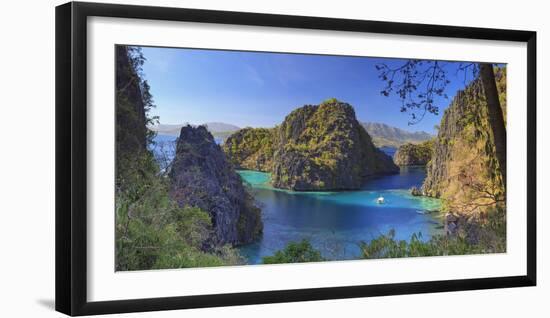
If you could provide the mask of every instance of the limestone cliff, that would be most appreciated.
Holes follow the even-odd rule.
[[[240,169],[244,169],[255,170],[265,172],[273,171],[274,139],[274,135],[277,129],[255,128],[244,128],[229,136],[223,145],[223,149],[231,163],[236,167]]]
[[[138,72],[131,60],[128,46],[116,46],[116,57],[117,61],[116,68],[116,134],[117,167],[117,171],[121,169],[136,157],[146,152],[147,134],[146,123],[147,123],[142,91],[141,82]]]
[[[394,156],[394,162],[399,166],[423,166],[427,165],[430,160],[432,155],[433,145],[433,141],[429,140],[419,144],[408,143],[399,147],[396,152]]]
[[[282,124],[268,131],[250,131],[239,132],[228,139],[229,144],[223,147],[238,167],[271,172],[273,187],[300,191],[358,189],[370,175],[394,173],[398,170],[391,158],[374,146],[369,135],[357,120],[352,106],[332,99],[318,105],[306,105],[291,112],[284,120]],[[259,137],[250,146],[245,141],[245,135]]]
[[[261,233],[263,227],[260,214],[260,209],[254,205],[253,198],[246,190],[237,174],[219,146],[215,142],[213,137],[204,126],[195,127],[185,126],[181,128],[176,148],[176,155],[169,174],[171,185],[171,197],[181,206],[187,206],[198,207],[210,214],[215,234],[215,243],[220,244],[229,243],[235,245],[252,242]]]
[[[480,212],[495,202],[501,204],[503,199],[504,189],[495,154],[495,149],[491,131],[488,122],[487,106],[484,97],[482,84],[479,80],[475,80],[462,91],[458,92],[443,116],[437,138],[435,139],[432,158],[427,167],[427,175],[421,191],[426,195],[444,199],[449,209],[463,213],[469,213]],[[498,69],[496,75],[500,101],[504,114],[506,114],[506,69]]]

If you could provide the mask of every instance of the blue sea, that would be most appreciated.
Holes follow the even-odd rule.
[[[393,158],[394,155],[397,150],[397,148],[385,146],[378,148],[388,155]]]

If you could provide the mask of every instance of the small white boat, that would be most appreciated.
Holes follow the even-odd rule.
[[[381,196],[377,198],[377,203],[379,204],[383,204],[384,202],[384,198]]]

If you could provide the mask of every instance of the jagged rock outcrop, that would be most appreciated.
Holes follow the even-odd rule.
[[[231,244],[236,245],[251,242],[261,233],[263,228],[259,208],[255,206],[252,196],[247,192],[237,174],[219,146],[215,142],[213,137],[204,126],[195,127],[187,126],[182,127],[177,143],[176,154],[169,175],[171,184],[170,195],[181,206],[199,207],[211,215],[214,231],[214,240],[216,244]]]
[[[116,139],[117,163],[122,160],[121,165],[127,163],[124,161],[146,151],[147,138],[146,117],[139,75],[130,60],[128,46],[116,46],[116,57],[117,61],[116,68],[116,87],[117,91],[116,98]]]
[[[255,128],[248,127],[240,130],[228,137],[223,145],[223,149],[231,163],[236,167],[240,169],[244,169],[255,170],[265,172],[273,171],[274,141],[274,135],[277,129]]]
[[[430,160],[432,155],[433,143],[431,140],[418,144],[414,144],[410,143],[400,146],[397,150],[394,156],[394,162],[399,166],[425,166]]]
[[[288,115],[278,129],[278,146],[275,156],[272,178],[274,187],[301,191],[357,189],[364,183],[367,177],[378,174],[393,173],[398,171],[391,158],[375,147],[369,135],[357,120],[352,106],[332,99],[318,105],[309,105],[296,109]]]
[[[306,105],[291,112],[280,125],[272,129],[249,129],[237,132],[227,140],[224,148],[228,155],[237,166],[245,168],[270,172],[272,176],[272,183],[274,187],[299,191],[358,189],[369,176],[398,172],[398,168],[389,157],[373,145],[371,138],[355,117],[355,113],[351,105],[332,99],[318,105]],[[253,140],[250,146],[246,140],[247,136]]]
[[[496,158],[492,133],[488,123],[487,107],[484,96],[482,84],[479,80],[475,80],[462,91],[458,92],[451,104],[446,110],[442,118],[438,135],[434,142],[432,158],[427,167],[427,175],[421,191],[426,195],[445,199],[449,209],[462,213],[480,212],[494,202],[503,204],[504,187]],[[506,69],[498,69],[496,75],[500,101],[504,115],[506,112]]]
[[[413,186],[410,190],[411,195],[414,196],[423,196],[422,190],[415,186]]]

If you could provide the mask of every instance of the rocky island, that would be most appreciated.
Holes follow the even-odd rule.
[[[294,110],[286,117],[281,125],[271,129],[262,128],[241,130],[228,138],[223,148],[232,162],[238,167],[269,172],[272,176],[272,185],[277,188],[299,191],[338,190],[358,189],[367,178],[374,175],[395,173],[399,171],[391,158],[375,147],[369,135],[364,128],[357,120],[352,106],[334,99],[330,99],[318,105],[307,105]],[[246,140],[253,140],[252,144]]]
[[[433,143],[431,140],[418,144],[408,143],[399,147],[396,152],[394,156],[394,161],[396,165],[401,166],[423,166],[427,165],[430,160],[432,155]]]
[[[225,142],[223,148],[230,162],[238,169],[245,169],[266,172],[273,171],[274,144],[275,136],[277,129],[257,128],[253,128],[247,127],[236,132],[229,136]]]
[[[237,245],[251,242],[262,233],[262,222],[259,208],[254,205],[254,199],[246,190],[242,184],[241,180],[224,154],[219,145],[216,144],[212,135],[204,126],[193,127],[188,125],[181,128],[180,135],[177,142],[176,153],[169,175],[170,179],[170,196],[181,206],[197,207],[209,213],[211,217],[215,234],[214,241],[218,245],[227,243]]]

